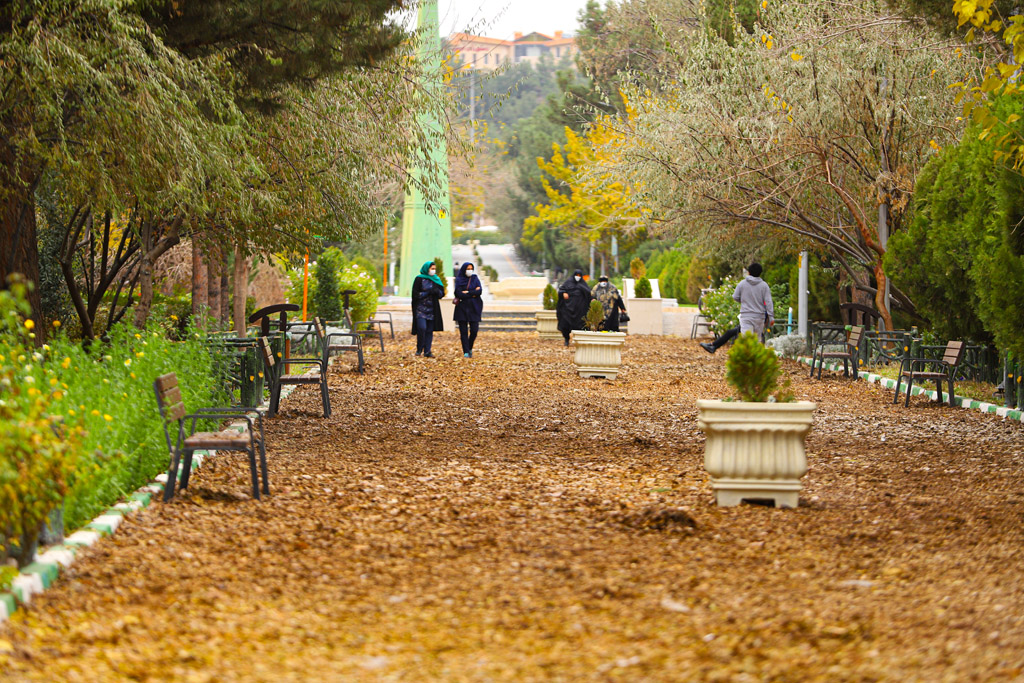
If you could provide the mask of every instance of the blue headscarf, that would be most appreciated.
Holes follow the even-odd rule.
[[[474,285],[473,278],[477,278],[475,272],[470,276],[465,275],[467,268],[471,267],[475,268],[471,262],[464,262],[461,267],[458,274],[455,279],[455,292],[471,291],[476,287],[482,286],[478,279]]]
[[[440,278],[436,275],[430,275],[428,270],[436,264],[432,261],[428,261],[422,265],[420,274],[415,277],[421,277],[430,280],[435,283],[444,290],[444,285]]]

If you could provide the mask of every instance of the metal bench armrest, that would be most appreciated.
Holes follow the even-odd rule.
[[[948,363],[941,359],[926,358],[920,357],[915,357],[911,358],[902,358],[900,368],[900,376],[918,371],[927,365],[934,365],[944,367],[947,372],[953,367]]]
[[[247,415],[238,413],[228,412],[219,413],[213,412],[201,412],[184,415],[182,419],[182,425],[185,420],[191,419],[191,428],[190,435],[195,433],[197,421],[200,419],[214,418],[229,419],[244,419],[248,424],[250,436],[254,433],[254,426],[253,419]],[[262,425],[260,430],[262,434]]]

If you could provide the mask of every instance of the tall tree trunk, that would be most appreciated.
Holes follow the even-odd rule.
[[[140,329],[145,327],[152,306],[153,294],[153,260],[150,255],[155,239],[155,224],[151,221],[144,221],[141,227],[140,236],[142,243],[139,267],[140,271],[140,297],[134,312],[133,324]]]
[[[140,298],[134,313],[134,325],[140,329],[145,327],[151,310],[153,297],[153,269],[157,260],[167,251],[180,242],[179,228],[182,222],[182,217],[178,216],[172,222],[163,237],[156,239],[158,234],[158,224],[154,222],[144,223],[141,230],[142,244],[140,263]]]
[[[195,326],[205,328],[204,318],[206,314],[208,300],[207,271],[203,261],[202,255],[197,236],[193,236],[192,243],[192,314]]]
[[[40,346],[46,339],[46,326],[42,324],[38,243],[34,192],[35,182],[26,187],[12,187],[5,182],[7,192],[0,196],[0,288],[6,288],[9,276],[17,272],[31,285],[27,297],[32,310],[32,317],[36,323],[35,332],[35,343]],[[13,163],[10,150],[0,145],[0,178],[9,177],[8,173]]]
[[[220,275],[220,291],[219,295],[220,307],[219,316],[220,328],[225,330],[229,329],[230,321],[230,280],[228,272],[228,262],[226,250],[222,249],[221,252]]]
[[[214,249],[208,255],[207,266],[208,264],[208,300],[211,328],[217,328],[219,323],[220,309],[220,254],[219,249]]]
[[[249,271],[248,262],[241,248],[236,247],[234,257],[233,284],[233,315],[234,329],[237,336],[241,337],[245,335],[247,321],[245,317],[246,302],[248,293],[248,277]]]

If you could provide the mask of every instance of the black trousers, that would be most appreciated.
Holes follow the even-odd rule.
[[[741,328],[737,326],[728,330],[712,342],[712,345],[716,350],[738,336]]]
[[[468,353],[472,351],[478,332],[480,323],[477,321],[458,321],[459,329],[463,353]]]
[[[417,333],[417,353],[423,353],[430,354],[432,349],[433,334],[434,332],[432,320],[428,320],[417,316],[415,320]]]

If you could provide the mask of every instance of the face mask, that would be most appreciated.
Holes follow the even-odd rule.
[[[467,278],[470,277],[474,274],[473,270],[467,270],[466,272],[466,276]]]
[[[582,276],[577,276],[579,275],[575,276],[574,277],[575,281],[579,282],[580,281],[582,280]]]
[[[436,269],[431,269],[428,271],[430,275],[436,275]]]

